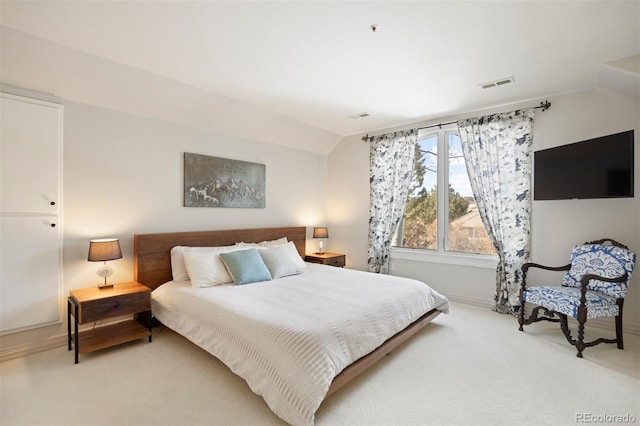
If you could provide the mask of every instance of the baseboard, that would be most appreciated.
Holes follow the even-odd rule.
[[[441,293],[451,301],[490,309],[493,307],[493,303],[485,299],[481,299],[458,295],[444,293]],[[599,319],[592,319],[587,322],[587,326],[615,333],[615,324],[612,318],[605,319],[604,317]],[[640,335],[640,325],[634,324],[630,324],[624,323],[623,328],[625,334]]]
[[[487,308],[491,309],[493,304],[484,299],[474,298],[465,296],[450,294],[444,293],[441,293],[451,301],[454,302],[462,303],[475,306]]]
[[[67,335],[63,334],[40,341],[17,346],[6,349],[0,349],[0,362],[1,362],[20,357],[66,346],[68,344]]]
[[[592,319],[588,320],[585,327],[589,327],[609,331],[615,333],[615,325],[613,324],[613,320],[609,321],[612,323],[602,323],[600,319]],[[640,326],[633,324],[623,324],[623,328],[624,334],[640,335]],[[577,324],[577,322],[574,323]]]
[[[56,335],[40,341],[36,341],[8,348],[4,348],[0,347],[0,362],[53,349],[57,349],[68,345],[68,336],[66,332]],[[97,323],[101,326],[109,325],[132,318],[130,316],[122,316]],[[80,332],[94,327],[94,324],[86,324],[79,327]]]
[[[632,324],[628,324],[630,325],[623,325],[624,329],[625,332],[631,334],[636,335],[640,335],[640,325]]]

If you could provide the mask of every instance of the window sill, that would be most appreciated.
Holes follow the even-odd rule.
[[[490,269],[496,269],[498,262],[498,255],[474,254],[447,252],[438,252],[418,249],[396,248],[391,248],[391,260],[396,259],[432,263],[438,263]]]

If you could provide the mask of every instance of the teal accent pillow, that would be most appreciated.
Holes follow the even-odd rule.
[[[219,253],[233,279],[234,284],[238,285],[271,280],[272,278],[270,273],[262,258],[256,249],[249,249],[223,253]]]

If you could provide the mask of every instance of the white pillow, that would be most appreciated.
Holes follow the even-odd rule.
[[[183,254],[185,264],[191,283],[191,287],[207,287],[232,283],[233,279],[229,273],[220,255],[221,252],[216,253],[199,251],[185,251]]]
[[[277,246],[287,244],[288,241],[286,237],[282,237],[274,240],[267,240],[257,243],[251,243],[239,242],[238,245],[244,248],[261,248]]]
[[[264,249],[258,251],[263,260],[270,272],[273,279],[302,273],[306,265],[298,253],[294,243],[290,242],[286,244]]]
[[[240,248],[236,245],[229,246],[205,247],[175,246],[170,250],[171,260],[171,264],[173,281],[188,281],[190,278],[185,265],[183,254],[185,252],[218,253],[225,251],[230,251]]]

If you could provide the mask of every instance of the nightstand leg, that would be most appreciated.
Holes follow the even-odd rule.
[[[68,341],[68,350],[70,351],[72,348],[71,343],[72,339],[71,334],[71,304],[69,300],[68,299],[67,308],[67,321]]]
[[[148,342],[152,342],[152,311],[149,311],[147,312],[148,316],[148,326],[150,334],[148,340]]]
[[[74,320],[75,328],[74,332],[75,342],[74,346],[75,350],[75,363],[76,365],[79,361],[78,356],[79,350],[79,346],[78,325],[78,313],[79,315],[78,308],[79,310],[77,303],[74,307]]]

